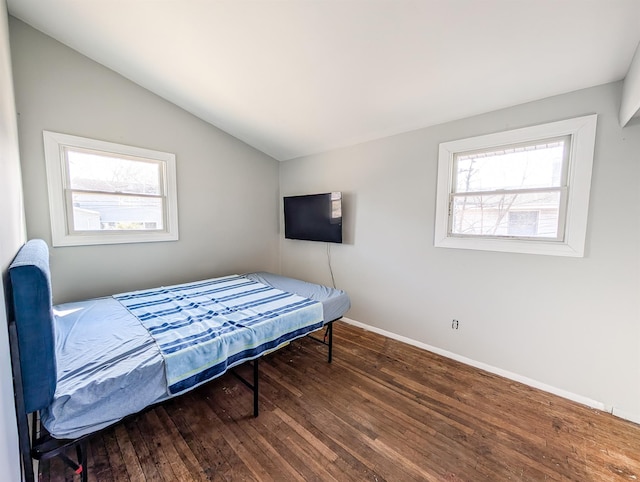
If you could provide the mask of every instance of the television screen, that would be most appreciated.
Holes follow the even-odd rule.
[[[285,238],[338,243],[342,243],[342,192],[337,192],[319,194],[284,197],[284,212]]]

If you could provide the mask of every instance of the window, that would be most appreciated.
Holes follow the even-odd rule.
[[[173,154],[52,132],[44,131],[45,158],[46,162],[53,246],[62,246],[144,242],[178,240],[175,158]]]
[[[570,140],[566,137],[559,139],[549,139],[522,145],[514,145],[476,152],[455,153],[453,157],[453,171],[454,181],[451,196],[451,221],[450,234],[456,236],[473,236],[539,238],[561,241],[562,235],[559,225],[566,205],[566,171]],[[547,213],[548,222],[543,223],[541,230],[524,230],[515,228],[519,212],[524,211],[531,213],[533,209]]]
[[[578,118],[440,144],[439,154],[435,235],[434,246],[444,247],[569,256],[583,256],[585,239],[596,124],[596,114]]]

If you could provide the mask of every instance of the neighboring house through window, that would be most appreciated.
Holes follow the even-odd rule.
[[[533,237],[539,234],[539,224],[540,211],[508,211],[508,234],[511,236]],[[551,217],[552,221],[556,221],[555,211]],[[556,222],[553,222],[552,226],[556,226]]]
[[[51,132],[44,131],[45,154],[48,183],[53,246],[58,246],[169,241],[178,239],[176,179],[175,172],[175,155],[157,151]]]

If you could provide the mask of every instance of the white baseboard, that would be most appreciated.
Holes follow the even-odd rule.
[[[616,410],[615,406],[611,412],[614,416],[633,422],[637,424],[640,424],[640,416],[637,414],[627,412],[623,410],[617,409]]]
[[[403,336],[365,324],[349,318],[343,317],[341,321],[384,336],[431,352],[489,372],[559,396],[601,411],[607,412],[619,417],[636,423],[640,423],[640,419],[637,414],[632,414],[607,406],[603,403],[538,381],[530,378],[465,357]]]

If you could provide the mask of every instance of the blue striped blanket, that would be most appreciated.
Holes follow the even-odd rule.
[[[177,394],[222,374],[228,369],[245,361],[257,358],[262,354],[321,327],[323,322],[322,304],[294,294],[281,291],[241,276],[233,275],[225,277],[185,284],[120,294],[112,296],[139,319],[156,342],[164,358],[168,390],[170,394]]]

